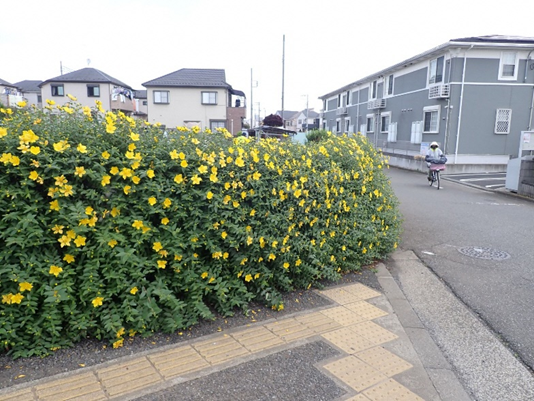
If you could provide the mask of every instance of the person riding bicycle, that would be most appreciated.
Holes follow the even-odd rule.
[[[429,168],[428,175],[428,181],[432,181],[432,171],[429,167],[433,164],[444,164],[446,161],[444,154],[439,147],[438,143],[434,141],[431,144],[426,154],[425,159]]]

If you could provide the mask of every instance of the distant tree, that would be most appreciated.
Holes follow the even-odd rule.
[[[283,121],[281,117],[282,116],[270,114],[272,115],[270,115],[266,116],[263,121],[263,124],[267,126],[271,126],[276,127],[283,126]]]

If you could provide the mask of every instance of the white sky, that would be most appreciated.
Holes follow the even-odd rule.
[[[225,68],[227,81],[235,89],[245,91],[250,107],[251,71],[258,86],[253,90],[254,109],[260,108],[262,117],[282,108],[282,68],[283,38],[285,34],[285,71],[284,110],[305,110],[307,97],[310,107],[319,112],[322,106],[318,97],[347,84],[456,38],[497,34],[534,37],[533,7],[528,0],[489,1],[451,0],[436,2],[425,0],[392,0],[372,1],[342,0],[95,0],[88,1],[72,0],[44,1],[40,0],[3,0],[0,28],[0,78],[12,83],[28,79],[45,80],[60,75],[60,61],[67,69],[76,70],[89,66],[98,69],[136,89],[144,89],[142,83],[183,68]]]

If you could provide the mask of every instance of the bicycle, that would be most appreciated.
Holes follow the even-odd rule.
[[[431,186],[433,186],[435,182],[437,184],[437,188],[439,191],[440,187],[440,171],[444,171],[445,169],[445,164],[430,164],[429,169],[431,170],[429,184]]]

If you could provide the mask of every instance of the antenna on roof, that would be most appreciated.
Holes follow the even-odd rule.
[[[89,59],[87,59],[87,66],[89,66],[91,62],[91,60]]]

